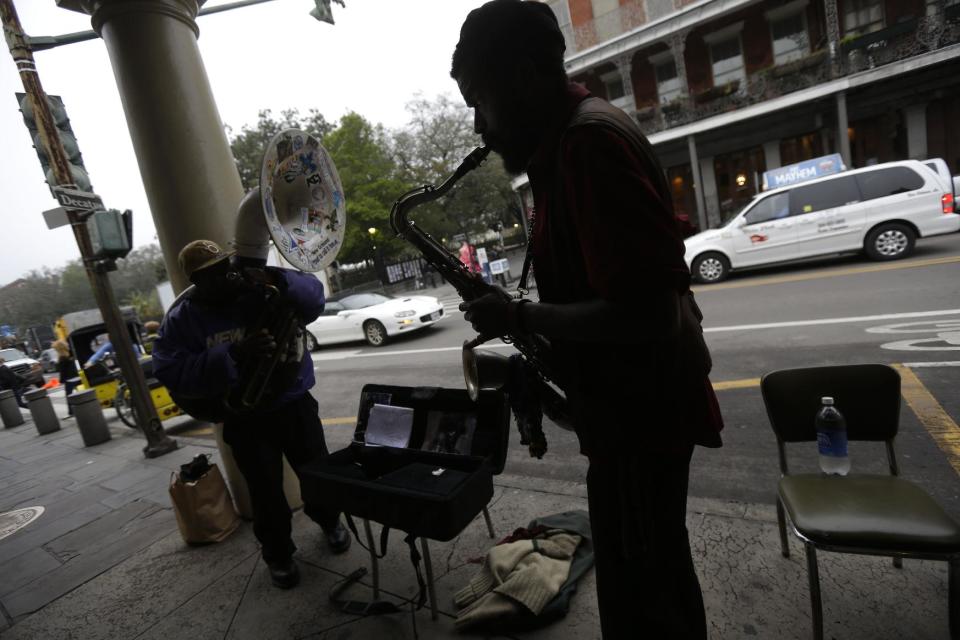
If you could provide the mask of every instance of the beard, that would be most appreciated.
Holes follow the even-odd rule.
[[[506,120],[502,129],[492,136],[486,137],[484,141],[490,148],[501,156],[504,168],[509,175],[516,176],[525,172],[538,147],[540,142],[542,123],[538,122],[534,114],[517,105],[517,109],[511,112]]]

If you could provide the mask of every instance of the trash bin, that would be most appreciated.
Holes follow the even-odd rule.
[[[98,400],[95,388],[70,394],[67,399],[68,404],[71,408],[85,446],[91,446],[102,443],[110,439],[111,435]]]
[[[41,435],[48,434],[60,430],[59,420],[54,410],[46,389],[36,389],[23,394],[38,432]]]
[[[24,424],[25,421],[16,400],[15,393],[10,389],[0,391],[0,416],[5,428],[10,428]]]

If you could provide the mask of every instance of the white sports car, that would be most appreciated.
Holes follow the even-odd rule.
[[[427,327],[439,321],[445,314],[442,304],[434,297],[422,296],[390,297],[375,293],[359,293],[332,301],[327,301],[323,314],[307,326],[308,347],[312,350],[320,345],[363,340],[373,346],[383,346],[389,337]]]

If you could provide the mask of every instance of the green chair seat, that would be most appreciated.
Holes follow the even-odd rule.
[[[898,477],[865,475],[831,476],[820,474],[799,474],[782,477],[779,486],[780,497],[796,528],[801,535],[818,545],[833,545],[874,550],[898,551],[918,553],[960,553],[960,526],[944,512],[942,508],[919,487]]]

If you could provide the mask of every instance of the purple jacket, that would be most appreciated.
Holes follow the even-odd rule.
[[[159,331],[153,349],[154,375],[172,391],[195,397],[223,397],[229,388],[239,383],[237,364],[228,352],[230,344],[243,340],[247,326],[255,322],[260,311],[259,301],[256,296],[247,295],[228,306],[211,306],[186,298],[167,312]],[[323,284],[313,275],[287,269],[271,268],[275,272],[282,274],[287,284],[286,298],[299,309],[301,320],[306,324],[317,318],[323,310],[325,302]],[[309,352],[305,352],[296,381],[275,400],[274,406],[282,406],[306,393],[315,385],[314,366]]]

